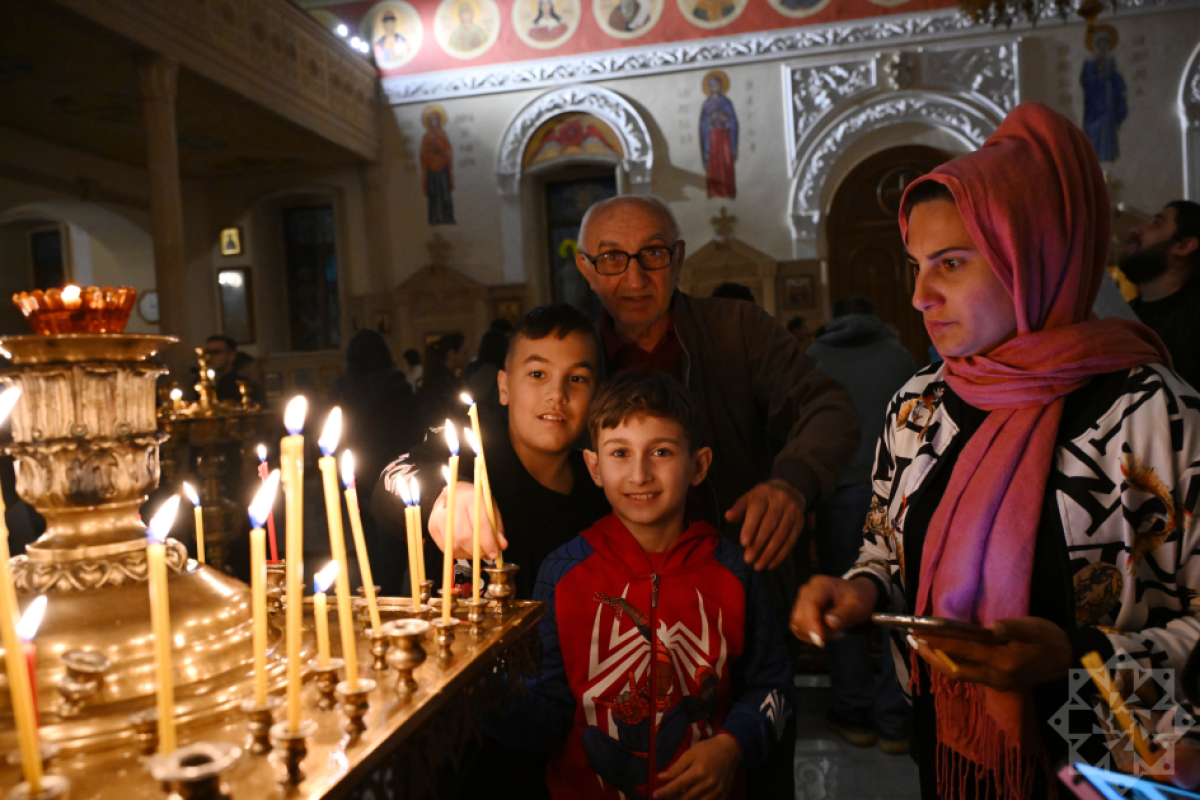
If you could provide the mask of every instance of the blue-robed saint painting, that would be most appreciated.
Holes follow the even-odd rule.
[[[1083,129],[1093,145],[1100,162],[1114,162],[1119,156],[1118,130],[1127,115],[1124,81],[1111,54],[1118,40],[1117,30],[1109,25],[1099,25],[1088,31],[1087,44],[1095,56],[1084,62],[1080,78],[1084,96],[1084,116]]]
[[[706,171],[708,197],[736,198],[736,181],[734,163],[737,157],[738,141],[738,120],[732,103],[726,95],[729,85],[729,78],[723,72],[715,71],[705,76],[704,87],[708,96],[701,109],[699,134],[702,158]]]

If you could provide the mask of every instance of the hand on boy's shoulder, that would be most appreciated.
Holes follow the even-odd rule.
[[[725,514],[726,521],[743,520],[739,540],[746,552],[745,559],[755,570],[774,569],[789,556],[804,526],[807,502],[803,493],[789,483],[780,479],[771,479],[754,487],[740,498]]]
[[[740,746],[732,735],[722,732],[687,749],[677,760],[658,776],[661,786],[653,796],[656,800],[671,798],[687,798],[691,800],[719,800],[726,797],[732,787],[734,776],[741,760]]]

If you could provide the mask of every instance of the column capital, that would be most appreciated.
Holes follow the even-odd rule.
[[[178,61],[156,54],[151,54],[139,58],[137,63],[140,95],[143,101],[173,102],[177,94]]]

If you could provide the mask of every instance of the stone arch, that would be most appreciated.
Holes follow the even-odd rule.
[[[547,120],[565,113],[583,111],[604,120],[620,138],[625,157],[621,160],[621,169],[627,174],[632,191],[648,191],[653,160],[653,149],[649,129],[638,110],[620,94],[601,87],[579,84],[552,90],[536,97],[516,112],[502,135],[495,162],[495,174],[500,194],[505,197],[517,196],[519,190],[524,152],[531,136]]]
[[[1183,142],[1184,186],[1185,198],[1194,201],[1200,199],[1200,44],[1193,52],[1183,73],[1180,88],[1180,114]]]
[[[970,149],[977,149],[996,128],[1000,121],[994,113],[955,96],[923,91],[900,91],[881,95],[848,107],[825,122],[812,138],[798,160],[791,195],[791,218],[795,256],[813,258],[823,211],[822,199],[829,193],[823,191],[840,154],[858,140],[885,127],[905,123],[915,123],[934,128],[949,134]]]

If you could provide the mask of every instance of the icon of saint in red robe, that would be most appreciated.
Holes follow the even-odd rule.
[[[700,142],[703,162],[706,168],[708,197],[736,198],[735,161],[737,157],[738,139],[738,121],[733,105],[725,93],[729,84],[728,78],[723,72],[715,71],[705,77],[705,88],[708,96],[702,107],[700,118]]]

